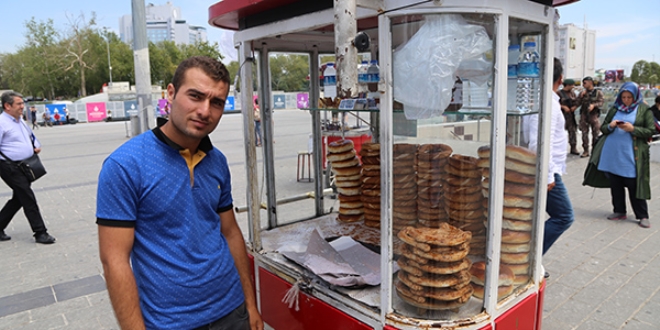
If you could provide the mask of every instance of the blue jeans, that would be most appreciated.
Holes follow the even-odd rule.
[[[574,215],[572,205],[565,186],[560,175],[555,173],[555,187],[547,193],[547,198],[546,211],[550,217],[550,218],[546,220],[545,225],[543,244],[543,253],[544,255],[547,251],[561,235],[565,231],[571,226],[574,220]]]
[[[255,135],[256,143],[257,145],[261,145],[262,143],[261,122],[262,121],[255,121]]]

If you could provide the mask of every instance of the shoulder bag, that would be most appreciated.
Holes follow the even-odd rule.
[[[28,158],[21,161],[14,161],[9,158],[0,151],[0,155],[6,159],[6,160],[16,164],[26,176],[31,183],[35,181],[46,174],[46,170],[37,153],[33,153],[33,155]],[[31,133],[31,141],[34,149],[35,148],[34,143],[35,136]]]

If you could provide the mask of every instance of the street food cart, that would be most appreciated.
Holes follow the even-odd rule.
[[[551,0],[344,0],[328,1],[271,0],[223,0],[209,7],[209,22],[216,27],[235,30],[234,40],[239,52],[240,86],[244,120],[250,253],[259,304],[265,322],[276,329],[540,329],[545,282],[541,256],[547,181],[554,25],[558,16]],[[326,151],[331,170],[322,170],[326,154],[313,152],[314,178],[335,175],[334,181],[315,179],[309,216],[296,216],[283,211],[297,198],[278,198],[274,162],[278,155],[272,141],[272,125],[264,124],[263,160],[265,200],[261,201],[251,105],[253,78],[256,69],[263,122],[272,121],[269,61],[270,52],[309,53],[310,82],[320,81],[320,56],[336,56],[338,98],[354,101],[326,106],[320,85],[311,83],[309,93],[310,107],[301,110],[310,114],[313,150]],[[359,113],[370,123],[371,142],[362,143],[358,161],[352,142],[345,138],[329,144],[327,150],[322,149],[322,115],[327,111]],[[509,45],[532,45],[538,56],[539,78],[509,80]],[[379,60],[379,80],[363,94],[357,81],[358,57]],[[527,150],[525,135],[537,134],[538,152]],[[528,93],[521,110],[521,87]],[[339,210],[327,206],[339,199]]]

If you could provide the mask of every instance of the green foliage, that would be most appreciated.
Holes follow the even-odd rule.
[[[305,55],[289,54],[278,54],[270,56],[271,82],[271,88],[274,90],[289,92],[305,90],[309,89],[309,56]]]
[[[642,84],[648,84],[655,85],[660,84],[660,65],[656,62],[649,62],[642,60],[640,60],[633,65],[632,71],[630,77],[632,81]]]

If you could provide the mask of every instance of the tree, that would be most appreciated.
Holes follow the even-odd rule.
[[[92,70],[97,62],[88,60],[91,56],[87,55],[92,45],[90,38],[96,34],[92,27],[96,25],[96,15],[93,11],[91,19],[87,22],[82,12],[77,18],[68,17],[70,30],[67,38],[66,47],[66,53],[65,57],[68,63],[64,71],[77,70],[80,80],[80,92],[83,97],[87,95],[86,86],[86,70]]]
[[[642,60],[640,60],[633,65],[632,71],[630,77],[632,81],[643,84],[655,84],[659,82],[657,77],[660,77],[660,64],[653,62],[649,62]]]
[[[274,90],[283,90],[281,91],[289,92],[305,90],[309,88],[309,55],[283,54],[277,54],[270,57],[271,83],[271,88]]]

